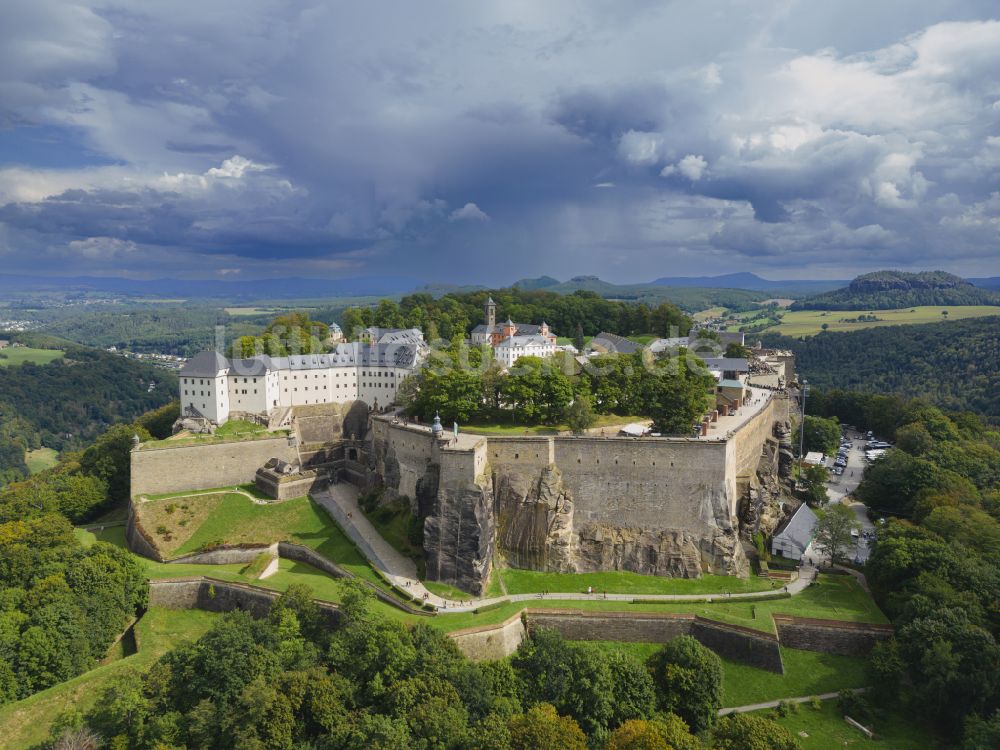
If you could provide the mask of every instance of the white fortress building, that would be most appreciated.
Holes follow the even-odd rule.
[[[294,355],[283,357],[260,355],[245,359],[225,357],[214,351],[204,351],[188,361],[179,373],[179,393],[182,417],[202,417],[218,425],[224,424],[232,414],[255,415],[268,418],[277,410],[293,406],[361,401],[376,409],[393,404],[399,387],[404,378],[415,372],[423,360],[425,349],[420,333],[400,337],[398,330],[385,334],[395,339],[389,343],[340,343],[327,353]]]

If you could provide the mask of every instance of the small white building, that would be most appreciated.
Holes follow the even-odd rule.
[[[503,367],[510,369],[519,358],[529,356],[544,358],[552,356],[556,353],[556,344],[548,338],[541,336],[520,336],[514,335],[504,339],[494,347],[494,357]]]
[[[772,538],[771,548],[772,554],[794,560],[800,560],[815,536],[815,527],[819,519],[808,505],[804,503],[778,527]]]
[[[806,465],[813,466],[819,466],[824,464],[824,456],[821,452],[817,452],[807,452],[803,461]]]

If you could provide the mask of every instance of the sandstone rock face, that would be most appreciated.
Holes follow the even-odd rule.
[[[585,525],[579,529],[576,560],[578,570],[585,572],[624,570],[643,574],[685,578],[696,578],[706,571],[737,576],[747,576],[749,565],[735,530],[721,531],[711,536],[697,535],[681,530],[646,530],[613,526],[605,523]]]
[[[791,425],[787,422],[776,422],[774,426],[774,434],[779,442],[779,456],[778,473],[781,478],[786,479],[791,478],[794,461],[794,457],[791,434]]]
[[[476,595],[482,594],[488,582],[492,564],[495,533],[492,492],[488,482],[468,484],[459,490],[438,491],[432,512],[424,520],[424,547],[426,554],[427,577],[431,580],[444,582]]]
[[[509,474],[494,476],[498,537],[497,547],[502,557],[513,567],[556,572],[572,572],[577,569],[574,563],[573,499],[563,485],[561,472],[554,466],[548,466],[535,478]]]

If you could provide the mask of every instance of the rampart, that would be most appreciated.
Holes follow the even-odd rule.
[[[272,604],[281,594],[276,591],[203,577],[150,580],[149,605],[178,609],[199,609],[215,612],[246,611],[256,617],[266,617]],[[315,599],[317,605],[331,627],[336,626],[339,620],[339,612],[336,605]]]
[[[517,613],[498,625],[479,626],[456,631],[449,634],[464,655],[475,661],[500,660],[514,653],[527,635],[521,613]]]
[[[798,649],[850,656],[867,656],[876,643],[890,638],[894,631],[892,626],[867,623],[857,623],[794,617],[786,615],[774,615],[774,620],[779,637],[783,645]]]
[[[890,638],[892,626],[866,623],[854,623],[774,615],[777,635],[689,614],[640,612],[604,612],[569,609],[528,608],[500,623],[462,629],[449,634],[463,654],[474,660],[497,660],[512,655],[528,635],[538,629],[553,629],[570,641],[608,641],[666,643],[680,635],[690,635],[717,654],[727,659],[779,674],[784,674],[780,646],[840,655],[865,656],[878,641]],[[279,593],[268,589],[204,577],[183,577],[150,581],[149,605],[180,609],[201,609],[215,612],[246,611],[257,617],[266,616]],[[331,628],[339,623],[339,611],[335,604],[315,599]]]
[[[596,612],[566,609],[528,609],[525,613],[529,632],[539,628],[554,629],[569,640],[609,640],[631,642],[666,643],[680,635],[689,635],[723,657],[762,669],[782,674],[783,668],[778,639],[772,634],[719,622],[688,614],[634,612]]]
[[[287,436],[266,439],[174,446],[170,446],[168,442],[161,446],[146,446],[131,452],[131,496],[151,495],[253,483],[257,469],[273,457],[291,463],[298,460],[296,449]]]
[[[734,432],[704,440],[685,438],[568,436],[483,436],[463,434],[436,439],[427,427],[379,417],[372,422],[373,481],[382,484],[392,496],[408,496],[413,512],[425,518],[425,541],[430,577],[478,593],[484,588],[494,553],[514,567],[567,572],[576,571],[621,570],[679,577],[695,577],[705,572],[745,576],[750,568],[739,539],[739,508],[750,477],[760,468],[762,456],[777,456],[774,423],[787,419],[787,398],[768,393],[758,412]]]

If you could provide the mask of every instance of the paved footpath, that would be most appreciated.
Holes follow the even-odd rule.
[[[372,564],[392,583],[410,592],[418,599],[423,599],[449,612],[465,612],[500,601],[582,601],[605,600],[630,602],[634,599],[669,602],[700,601],[742,601],[768,597],[781,590],[777,589],[760,592],[676,595],[596,593],[592,594],[572,593],[534,593],[466,600],[448,600],[429,591],[418,578],[415,563],[394,549],[368,520],[357,504],[358,490],[354,486],[341,482],[314,494],[313,499],[329,513]],[[817,573],[817,569],[807,566],[801,569],[799,578],[784,588],[794,596],[802,591],[814,581]]]
[[[718,711],[718,716],[723,716],[734,713],[742,713],[774,708],[783,702],[798,703],[804,703],[810,701],[815,697],[821,700],[829,700],[837,698],[839,695],[838,691],[837,692],[825,693],[814,696],[807,696],[787,698],[760,703],[737,707],[723,708]],[[853,692],[863,692],[869,688],[856,688]]]

